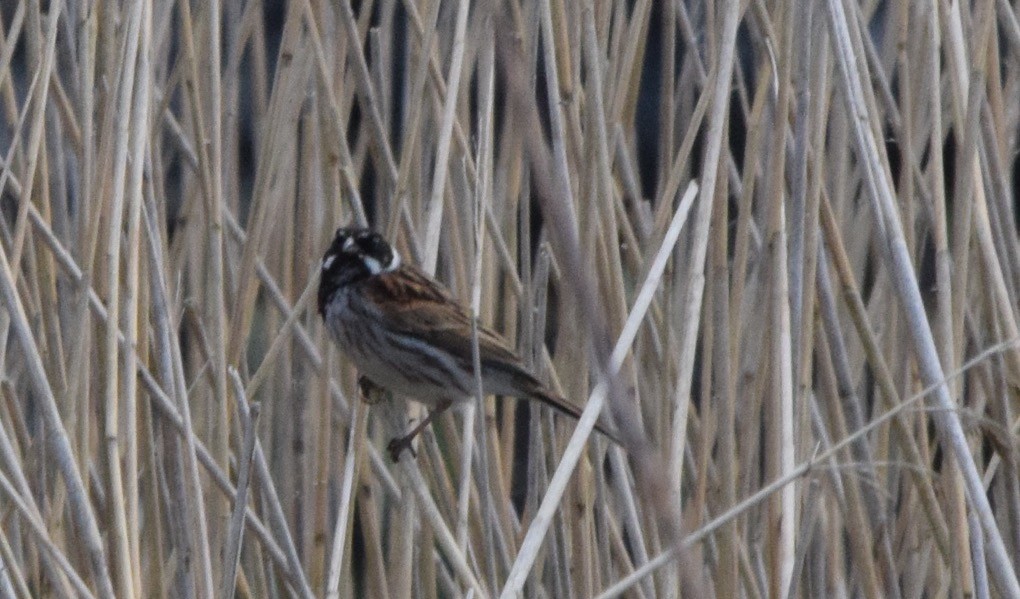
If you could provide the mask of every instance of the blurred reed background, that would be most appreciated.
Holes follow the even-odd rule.
[[[0,595],[7,597],[495,597],[913,597],[1016,596],[1020,542],[1018,293],[1020,260],[1015,203],[1020,54],[1017,2],[798,0],[509,2],[416,0],[77,2],[9,0],[0,4],[0,377]],[[416,458],[390,463],[384,445],[418,415],[396,400],[368,406],[359,399],[355,373],[327,339],[313,303],[318,262],[337,225],[368,222],[441,280],[485,322],[508,335],[539,373],[576,403],[605,400],[624,430],[626,451],[594,435],[586,446],[567,444],[576,423],[508,400],[444,416],[424,437]],[[619,365],[615,386],[599,385]]]

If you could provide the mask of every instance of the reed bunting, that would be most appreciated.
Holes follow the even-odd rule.
[[[415,266],[403,263],[398,253],[378,234],[366,228],[345,228],[339,228],[322,260],[318,299],[318,309],[333,340],[359,370],[363,381],[418,400],[431,408],[428,416],[405,436],[393,439],[387,447],[394,461],[433,417],[454,404],[470,401],[475,391],[472,351],[472,329],[470,316],[443,286]],[[479,325],[478,336],[482,384],[484,394],[515,397],[537,401],[578,419],[582,411],[542,385],[526,367],[501,335]],[[611,439],[616,438],[598,424],[597,429]]]

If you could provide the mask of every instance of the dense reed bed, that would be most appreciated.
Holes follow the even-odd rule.
[[[1015,201],[1020,83],[1020,29],[1015,2],[821,0],[440,2],[436,0],[38,2],[11,0],[0,5],[0,591],[3,597],[885,597],[1020,597],[1020,476],[1018,472],[1020,250]],[[544,381],[587,410],[580,425],[546,410],[490,396],[442,417],[397,464],[390,462],[385,445],[424,413],[392,395],[373,405],[361,400],[356,373],[325,334],[315,303],[319,261],[337,225],[369,224],[442,282],[484,323],[506,334]],[[617,424],[621,446],[589,432],[599,412]]]

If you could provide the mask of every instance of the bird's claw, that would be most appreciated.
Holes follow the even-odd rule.
[[[413,448],[411,443],[413,437],[404,436],[402,437],[396,437],[391,440],[387,446],[387,449],[393,462],[396,463],[399,461],[400,455],[405,449],[409,451],[414,459],[417,457],[416,453]]]

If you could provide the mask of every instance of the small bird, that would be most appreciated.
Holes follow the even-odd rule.
[[[367,228],[345,227],[338,229],[322,260],[318,299],[318,310],[332,339],[357,368],[365,383],[416,399],[431,408],[428,416],[406,435],[392,440],[388,448],[394,462],[420,431],[437,415],[454,404],[470,401],[475,391],[471,318],[446,288],[413,265],[403,263],[399,253],[377,233]],[[501,335],[479,324],[477,329],[483,392],[488,395],[509,396],[537,401],[576,419],[580,417],[581,410],[547,388],[530,372]],[[595,428],[615,442],[615,437],[599,424]]]

